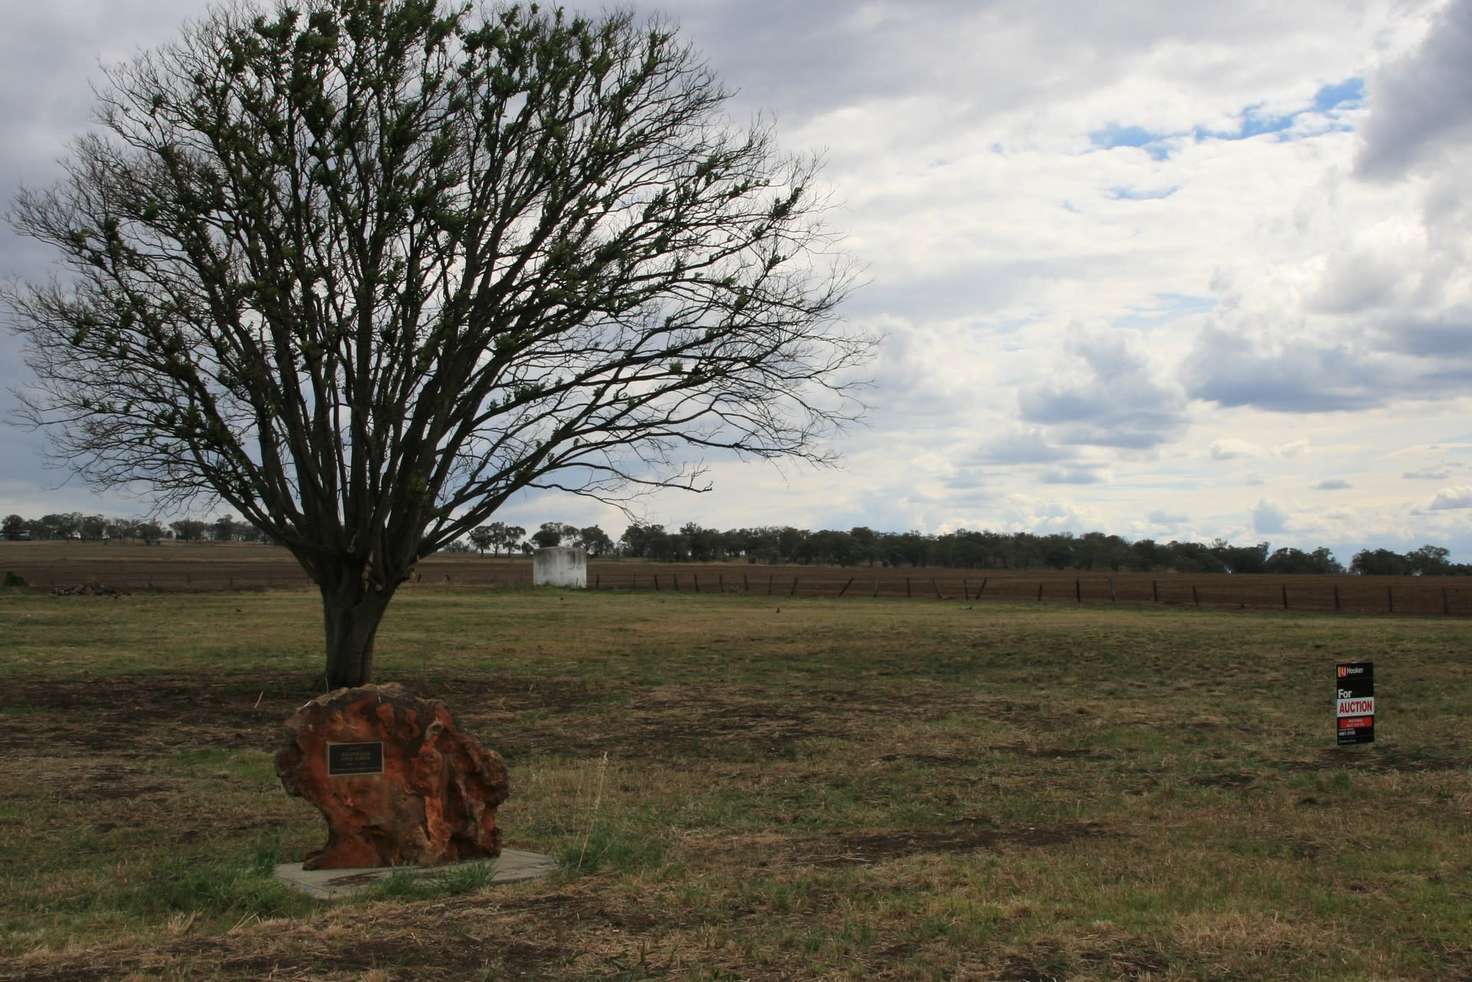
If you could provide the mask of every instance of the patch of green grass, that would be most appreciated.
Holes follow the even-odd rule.
[[[647,830],[630,827],[615,829],[598,823],[580,839],[564,842],[555,853],[559,866],[569,873],[586,874],[606,870],[624,873],[640,873],[660,866],[664,862],[665,848],[661,842],[647,834]]]
[[[262,751],[244,751],[207,747],[180,750],[157,771],[184,776],[227,778],[250,784],[272,784],[277,780],[273,755]]]

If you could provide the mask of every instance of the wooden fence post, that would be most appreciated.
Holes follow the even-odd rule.
[[[1195,606],[1199,608],[1200,604],[1199,595],[1196,585],[1192,585],[1192,595]]]
[[[593,589],[598,591],[601,581],[601,574],[595,574],[595,581]]]
[[[723,573],[718,573],[718,592],[724,594],[724,582]]]
[[[744,592],[750,594],[750,589],[748,575],[746,572],[743,572],[743,576],[742,578],[743,582]]]
[[[798,587],[799,577],[795,574],[794,576],[791,588],[788,596],[790,598],[795,596]]]
[[[679,593],[680,590],[679,580],[678,577],[678,573],[671,573],[672,578],[674,590]]]
[[[1158,580],[1152,578],[1152,598],[1154,603],[1159,603],[1158,584]]]
[[[1386,589],[1387,593],[1387,600],[1388,612],[1393,613],[1394,611],[1393,596],[1393,588],[1388,585]]]
[[[1081,579],[1076,576],[1075,583],[1075,589],[1076,603],[1081,604],[1082,601],[1081,596]]]
[[[1282,606],[1284,610],[1289,609],[1289,604],[1286,583],[1281,585],[1282,597]]]
[[[1338,611],[1342,610],[1340,594],[1338,585],[1336,583],[1333,587],[1333,594],[1334,610]]]
[[[768,597],[772,595],[774,579],[774,574],[769,574],[769,580],[767,593]]]
[[[963,599],[967,601],[971,600],[969,592],[969,581],[963,576]]]
[[[978,590],[977,599],[979,600],[984,592],[989,581],[989,577],[984,577],[983,581]]]
[[[874,580],[874,584],[873,589],[872,598],[877,598],[879,591],[879,585],[880,587],[879,579],[876,577]]]
[[[944,600],[944,597],[939,589],[936,579],[932,576],[931,581],[933,589],[938,600]]]
[[[1444,616],[1450,614],[1450,607],[1449,603],[1448,590],[1446,586],[1441,586],[1442,608],[1442,612]]]
[[[698,573],[692,573],[694,584],[695,592],[700,593],[701,591],[698,577]]]
[[[1108,579],[1108,589],[1111,602],[1117,602],[1116,582],[1115,577],[1111,576]]]
[[[1044,586],[1041,580],[1038,585],[1037,594],[1037,602],[1041,602],[1043,598],[1043,590]]]
[[[911,598],[913,597],[911,585],[911,579],[907,575],[906,580],[906,592],[907,598]]]
[[[852,576],[844,585],[838,593],[838,597],[840,598],[845,595],[845,594],[854,581]]]
[[[660,591],[659,575],[656,572],[653,576],[654,583],[654,587],[657,592]]]

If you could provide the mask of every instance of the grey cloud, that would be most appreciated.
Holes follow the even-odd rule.
[[[1125,276],[1130,272],[1129,258],[1122,256],[1072,254],[1037,258],[1024,258],[974,263],[958,269],[896,277],[875,269],[873,280],[857,291],[844,307],[846,316],[899,315],[914,319],[959,319],[980,317],[1033,294],[1040,286],[1054,288],[1066,281],[1090,282],[1102,276]],[[891,218],[896,227],[903,227],[910,219],[900,211]]]
[[[1404,399],[1431,399],[1461,396],[1472,382],[1472,312],[1461,306],[1439,315],[1369,326],[1350,324],[1340,329],[1334,341],[1292,336],[1291,327],[1272,332],[1250,324],[1219,323],[1201,330],[1182,366],[1182,377],[1190,396],[1229,407],[1246,406],[1281,412],[1300,413],[1366,410]]]
[[[1314,490],[1327,491],[1347,490],[1353,487],[1348,481],[1341,479],[1327,479],[1317,483],[1313,486]]]
[[[1450,148],[1472,139],[1472,34],[1472,0],[1455,0],[1435,19],[1421,48],[1397,63],[1387,66],[1370,84],[1372,110],[1363,130],[1364,142],[1357,169],[1366,177],[1391,180],[1434,161]]]
[[[115,0],[90,5],[14,3],[5,8],[5,29],[0,32],[0,115],[5,135],[0,142],[0,216],[4,216],[21,186],[45,187],[60,177],[56,163],[71,140],[91,126],[94,98],[90,85],[100,79],[100,63],[114,63],[176,34],[179,24],[204,10],[202,0]],[[29,492],[8,491],[7,498],[17,502],[44,501],[69,475],[46,466],[42,435],[0,424],[0,454],[6,477],[22,482]],[[18,237],[0,217],[0,279],[43,279],[50,275],[53,256],[33,241]],[[10,392],[28,381],[19,341],[0,321],[0,419],[10,419],[16,408]],[[138,513],[142,503],[113,495],[106,501],[86,506],[87,494],[75,481],[66,492],[73,507],[111,510],[120,514]]]
[[[1230,407],[1247,406],[1286,412],[1317,412],[1366,409],[1383,404],[1385,397],[1384,382],[1370,359],[1344,345],[1318,346],[1308,341],[1289,341],[1271,350],[1262,349],[1253,338],[1213,327],[1202,330],[1184,366],[1183,375],[1191,396]]]
[[[921,336],[913,330],[905,329],[887,333],[882,340],[875,360],[868,368],[867,374],[873,381],[872,389],[862,394],[865,400],[882,411],[886,420],[898,423],[908,419],[922,419],[935,425],[950,426],[957,412],[962,410],[963,403],[958,394],[947,390],[923,348],[917,341]]]
[[[1168,528],[1180,526],[1188,522],[1190,516],[1159,510],[1153,510],[1146,515],[1147,521],[1154,525]]]
[[[1405,479],[1416,480],[1444,480],[1451,477],[1452,469],[1447,466],[1441,466],[1406,472],[1401,476]]]
[[[1104,475],[1098,470],[1090,467],[1077,466],[1047,470],[1040,475],[1041,483],[1048,484],[1085,485],[1100,483],[1104,480]]]
[[[1089,445],[1146,450],[1177,437],[1185,428],[1184,402],[1179,393],[1157,382],[1147,359],[1132,346],[1126,336],[1118,334],[1079,335],[1068,346],[1072,357],[1083,362],[1085,373],[1080,379],[1060,378],[1022,391],[1018,397],[1023,420],[1049,427],[1049,436],[1064,445]]]
[[[1331,257],[1319,288],[1311,299],[1312,306],[1317,310],[1329,313],[1357,313],[1385,307],[1394,303],[1396,288],[1407,274],[1406,270],[1382,256],[1363,251],[1354,251]]]
[[[1035,464],[1055,463],[1071,459],[1076,455],[1073,450],[1051,445],[1041,430],[1016,430],[980,448],[966,459],[968,463],[1000,465]]]
[[[1250,43],[1259,46],[1315,30],[1320,12],[1289,3],[1263,7],[1236,4],[1182,5],[1159,0],[1125,5],[1042,5],[1022,0],[881,0],[860,5],[847,0],[750,0],[744,3],[714,3],[704,0],[638,0],[641,11],[665,11],[681,25],[722,77],[741,90],[741,105],[776,110],[784,123],[804,120],[842,106],[936,90],[946,91],[956,111],[973,117],[991,112],[1024,110],[1028,106],[1096,90],[1127,74],[1149,50],[1165,45]],[[1037,62],[1068,68],[1061,71],[1037,71]],[[585,0],[575,5],[591,11],[601,5]]]
[[[1378,332],[1381,342],[1386,349],[1420,357],[1435,358],[1472,356],[1472,311],[1465,308],[1454,308],[1433,319],[1413,320],[1380,328]]]
[[[1443,489],[1437,492],[1432,501],[1427,507],[1432,511],[1472,508],[1472,486],[1457,486]]]

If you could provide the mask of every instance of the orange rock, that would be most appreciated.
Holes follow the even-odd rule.
[[[496,808],[509,796],[508,773],[502,758],[456,727],[447,706],[439,700],[419,698],[399,684],[338,689],[310,701],[286,722],[286,741],[275,757],[276,770],[287,792],[312,802],[325,816],[330,834],[325,848],[308,856],[303,867],[314,869],[436,864],[500,855],[502,837],[495,820]]]

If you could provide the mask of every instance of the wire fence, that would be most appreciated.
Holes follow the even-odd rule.
[[[588,587],[595,590],[643,590],[697,593],[730,593],[780,598],[874,598],[969,602],[1002,601],[1043,603],[1165,605],[1181,607],[1472,616],[1472,583],[1454,578],[1327,576],[1212,576],[1127,574],[1101,575],[1002,573],[961,573],[956,571],[886,570],[878,574],[819,567],[746,570],[664,567],[629,570],[594,567],[589,568]]]
[[[1198,608],[1472,616],[1472,579],[1453,577],[1296,576],[881,567],[859,568],[741,564],[690,564],[596,559],[589,562],[587,585],[592,590],[746,595],[769,598],[888,599],[969,603],[1006,602],[1155,605]],[[32,587],[59,592],[210,592],[237,590],[316,589],[285,553],[254,546],[178,550],[98,549],[89,553],[30,549],[22,545],[0,550],[0,575],[11,571]],[[529,587],[533,580],[530,560],[439,555],[421,563],[404,589]]]

